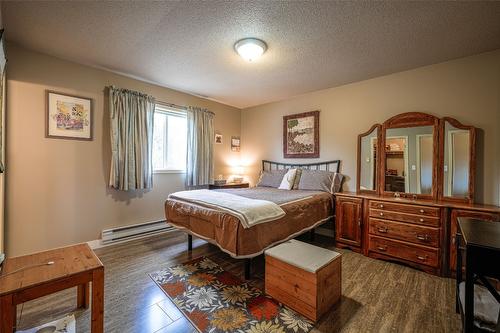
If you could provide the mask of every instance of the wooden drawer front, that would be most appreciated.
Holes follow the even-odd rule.
[[[299,300],[303,303],[309,305],[312,309],[316,310],[317,302],[317,293],[316,278],[314,274],[309,272],[303,271],[298,268],[270,257],[266,256],[265,286],[266,292],[277,289],[280,290],[291,299]],[[286,304],[290,303],[288,299],[286,300],[279,300]]]
[[[369,216],[372,217],[382,219],[393,220],[397,221],[414,223],[433,226],[438,227],[440,226],[440,219],[435,217],[431,217],[420,215],[409,214],[397,212],[383,210],[370,208],[369,212]]]
[[[374,235],[401,240],[409,242],[428,246],[437,247],[439,246],[439,228],[435,228],[415,225],[410,224],[378,219],[374,218],[369,218],[369,233]]]
[[[440,214],[440,208],[426,206],[414,205],[402,204],[389,202],[377,201],[371,200],[369,207],[374,209],[378,209],[391,211],[409,214],[422,215],[424,216],[437,217],[439,218]]]
[[[438,250],[411,244],[404,242],[394,240],[390,240],[370,235],[369,238],[369,251],[371,251],[398,258],[421,264],[433,267],[438,267],[439,260],[438,259]]]

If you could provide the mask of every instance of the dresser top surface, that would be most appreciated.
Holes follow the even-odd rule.
[[[351,192],[340,192],[335,194],[335,196],[344,197],[349,197],[362,198],[370,200],[375,200],[405,204],[422,205],[428,206],[443,207],[472,210],[485,211],[496,213],[500,213],[500,206],[473,203],[475,204],[451,202],[429,200],[419,199],[401,198],[397,198],[390,196],[384,196],[375,194],[371,194]]]

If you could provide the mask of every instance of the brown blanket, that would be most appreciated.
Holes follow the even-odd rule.
[[[328,220],[333,214],[332,195],[325,192],[302,191],[300,197],[295,197],[299,191],[287,191],[272,189],[265,189],[260,188],[234,191],[229,193],[240,195],[255,195],[256,191],[264,191],[268,197],[271,192],[276,199],[276,190],[280,194],[288,197],[287,201],[280,204],[286,215],[280,219],[256,225],[250,228],[245,229],[237,218],[224,212],[192,204],[169,199],[165,203],[166,218],[168,223],[178,228],[215,244],[235,258],[249,258],[259,255],[267,248],[296,236]],[[254,198],[263,199],[262,195]]]

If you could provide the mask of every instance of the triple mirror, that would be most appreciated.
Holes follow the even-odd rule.
[[[362,192],[425,199],[439,199],[455,201],[472,202],[474,191],[475,128],[471,126],[465,126],[452,118],[438,118],[429,114],[413,112],[398,115],[389,119],[381,125],[375,124],[369,130],[358,137],[358,160],[357,191]]]

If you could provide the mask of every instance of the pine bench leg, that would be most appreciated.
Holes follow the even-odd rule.
[[[89,287],[89,283],[84,283],[86,284],[82,284],[77,287],[77,308],[82,308],[87,309],[89,306],[89,296],[90,292]]]
[[[92,286],[92,297],[91,320],[91,333],[102,333],[104,324],[104,270],[102,267],[93,271]]]
[[[16,319],[16,307],[13,303],[13,298],[11,293],[0,298],[0,317],[1,321],[0,326],[0,333],[10,333],[14,332],[14,328]]]

